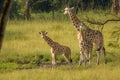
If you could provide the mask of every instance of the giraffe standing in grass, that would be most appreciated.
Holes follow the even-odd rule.
[[[56,64],[56,59],[57,55],[64,54],[65,57],[68,63],[71,63],[72,62],[71,55],[71,51],[69,47],[62,45],[57,42],[53,41],[52,39],[47,36],[47,32],[43,31],[39,32],[39,33],[41,36],[48,44],[51,48],[52,62],[53,65]]]
[[[73,15],[75,14],[71,11],[72,9],[73,8],[69,8],[68,5],[65,9],[64,15],[65,14],[69,14],[70,18],[71,19],[74,26],[77,30],[79,34],[77,35],[80,36],[81,36],[80,31],[81,28],[84,32],[84,36],[86,37],[85,40],[90,43],[86,43],[89,45],[94,44],[97,52],[97,64],[99,64],[100,56],[100,54],[101,50],[104,56],[104,62],[107,63],[106,60],[106,55],[105,51],[104,44],[103,36],[101,32],[97,30],[93,30],[91,29],[81,21],[78,19],[76,15]]]
[[[88,60],[90,65],[90,60],[92,51],[93,45],[89,40],[87,40],[84,34],[84,32],[81,28],[78,34],[78,37],[80,50],[80,59],[79,64],[81,65],[84,61],[85,66],[86,64],[86,63]]]

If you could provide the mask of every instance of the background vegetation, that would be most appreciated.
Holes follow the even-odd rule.
[[[54,80],[81,80],[79,79],[86,80],[90,79],[97,80],[119,80],[120,78],[119,74],[120,72],[120,43],[119,38],[120,32],[119,34],[120,24],[118,20],[118,22],[114,21],[109,22],[105,24],[103,29],[102,32],[104,36],[106,52],[107,54],[107,58],[108,64],[105,65],[103,62],[103,57],[101,53],[101,59],[100,64],[98,67],[96,64],[96,54],[94,48],[93,51],[92,56],[91,65],[87,65],[87,67],[82,66],[78,66],[79,56],[79,49],[77,37],[77,33],[72,24],[68,16],[67,15],[63,15],[65,4],[70,4],[71,6],[75,6],[75,11],[73,12],[76,12],[76,8],[79,0],[74,0],[72,3],[72,0],[34,0],[30,0],[31,19],[29,20],[24,19],[25,11],[25,2],[21,0],[13,0],[13,3],[9,20],[6,29],[5,37],[0,55],[0,80]],[[109,19],[118,19],[120,15],[119,12],[117,16],[115,16],[110,7],[111,5],[111,0],[90,0],[92,1],[84,0],[80,0],[82,4],[79,4],[79,9],[77,15],[79,19],[83,21],[93,29],[97,29],[99,30],[101,29],[101,25],[97,25],[91,24],[86,21],[87,19],[86,15],[91,19],[97,21],[103,22]],[[72,54],[73,64],[69,65],[65,65],[65,60],[63,56],[58,57],[58,59],[57,63],[59,63],[58,66],[54,67],[51,66],[51,59],[50,48],[47,44],[40,36],[38,32],[42,30],[44,30],[48,32],[48,36],[49,36],[54,40],[62,44],[64,44],[70,47],[72,52]],[[2,9],[2,4],[0,1],[0,9]],[[53,19],[53,10],[55,15]],[[48,6],[43,6],[43,5],[47,5]],[[89,6],[85,5],[89,4]]]
[[[112,4],[113,4],[112,0],[23,0],[25,1],[21,0],[13,0],[12,9],[11,8],[10,18],[23,18],[25,14],[26,6],[27,8],[29,6],[31,13],[41,13],[45,12],[49,13],[52,12],[53,14],[50,15],[55,15],[54,12],[58,11],[61,12],[64,8],[66,5],[67,4],[71,5],[69,6],[73,6],[75,7],[75,11],[77,14],[79,10],[81,11],[96,10],[111,10],[112,8]],[[0,12],[2,11],[1,8],[2,10],[4,0],[1,0],[0,3]],[[27,6],[26,2],[28,1],[28,6]],[[118,4],[119,2],[117,0],[116,0],[117,2]]]

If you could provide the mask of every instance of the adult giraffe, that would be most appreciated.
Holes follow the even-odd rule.
[[[68,8],[70,7],[68,5],[65,9],[65,10],[64,14],[68,14],[70,16],[70,20],[71,19],[74,26],[77,30],[79,33],[80,29],[84,30],[85,33],[84,34],[87,40],[93,44],[94,44],[97,52],[97,64],[99,64],[100,56],[100,55],[101,50],[104,56],[104,60],[105,64],[107,63],[106,60],[106,55],[104,45],[104,41],[102,33],[100,31],[91,29],[86,25],[85,26],[84,22],[80,21],[77,17],[78,16],[74,15],[73,11],[72,13],[72,8]],[[82,34],[78,34],[79,36]]]

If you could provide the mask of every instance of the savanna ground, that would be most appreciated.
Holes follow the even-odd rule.
[[[96,65],[96,54],[94,48],[93,51],[92,56],[91,65],[87,65],[87,67],[82,66],[78,66],[79,56],[79,49],[77,37],[77,33],[69,19],[69,17],[62,14],[58,16],[56,20],[51,20],[49,14],[48,17],[46,13],[39,15],[38,14],[38,19],[34,19],[29,21],[21,20],[9,20],[6,30],[4,41],[1,53],[0,54],[0,80],[120,80],[120,75],[119,77],[120,71],[120,45],[115,43],[115,39],[111,35],[114,30],[116,30],[116,27],[120,27],[120,23],[118,22],[108,22],[108,23],[104,25],[104,28],[102,32],[104,36],[104,40],[106,50],[107,58],[108,63],[104,65],[102,53],[101,56],[100,65]],[[72,54],[73,64],[69,65],[64,65],[65,61],[63,56],[58,57],[58,61],[59,65],[55,67],[50,66],[51,62],[50,48],[47,44],[40,36],[38,32],[42,30],[44,30],[48,32],[48,36],[52,38],[54,40],[62,44],[64,44],[70,47],[72,52]],[[94,18],[97,20],[103,21],[110,18],[114,18],[115,17],[106,13],[100,12],[92,13],[94,12],[88,12],[89,16],[89,17]],[[82,13],[78,15],[80,19],[85,19],[85,13]],[[90,27],[94,29],[98,29],[98,26],[94,25],[90,25],[87,23]],[[104,15],[107,14],[107,16]]]

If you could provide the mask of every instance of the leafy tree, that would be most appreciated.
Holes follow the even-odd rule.
[[[30,5],[33,12],[41,12],[39,11],[45,12],[49,12],[51,7],[50,4],[50,0],[30,0]]]
[[[19,0],[13,0],[10,13],[10,18],[12,18],[10,19],[15,18],[20,16],[19,12],[20,14],[21,3],[20,5]]]
[[[112,0],[112,11],[116,12],[115,13],[115,15],[117,15],[120,9],[120,0]]]
[[[30,3],[29,2],[31,1],[27,0],[26,0],[25,4],[26,2],[25,14],[24,12],[25,16],[25,19],[29,20],[31,18],[30,9]]]
[[[4,4],[4,0],[0,0],[0,14],[2,12],[3,4]]]
[[[105,10],[109,9],[109,11],[112,5],[112,1],[119,1],[119,5],[120,5],[120,1],[118,0],[29,0],[30,6],[31,13],[32,12],[52,12],[53,18],[55,14],[54,13],[55,11],[59,11],[63,9],[65,9],[63,8],[67,5],[65,4],[69,4],[70,6],[74,6],[75,8],[75,12],[78,13],[78,10],[84,10],[82,11],[87,10],[93,9],[97,10],[100,9]],[[24,17],[26,8],[25,3],[26,0],[12,0],[12,8],[10,14],[10,18],[18,18],[22,16]],[[0,0],[0,13],[1,11],[4,0]],[[117,12],[118,14],[117,10],[118,11],[117,9],[119,8],[115,7],[117,8],[114,7],[113,9],[115,10],[116,8],[116,14]]]

